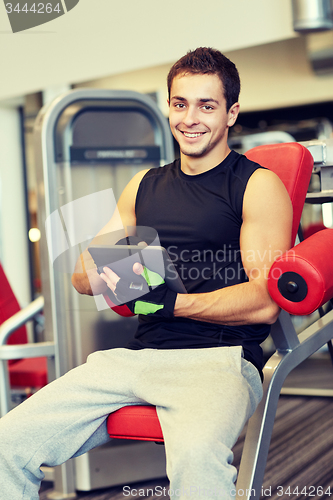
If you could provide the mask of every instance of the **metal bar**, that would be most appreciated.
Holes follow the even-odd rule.
[[[11,401],[10,390],[9,377],[8,372],[7,361],[3,360],[0,360],[0,417],[2,417],[11,410]]]
[[[288,374],[298,365],[313,354],[333,337],[333,311],[330,311],[299,335],[300,344],[293,349],[284,353],[278,351],[269,359],[264,369],[264,396],[255,413],[249,421],[242,457],[236,491],[241,491],[243,495],[235,497],[250,500],[258,500],[260,496],[274,422],[277,405],[282,386]]]
[[[7,360],[16,359],[37,357],[50,356],[54,356],[55,350],[54,342],[46,342],[35,344],[4,345],[11,334],[28,321],[34,318],[44,307],[44,298],[40,297],[23,309],[4,322],[0,327],[0,416],[2,417],[11,410],[11,401],[9,377],[8,371]]]
[[[11,333],[18,329],[21,326],[38,314],[42,310],[44,306],[44,298],[41,296],[7,320],[0,326],[0,346],[4,346],[6,342]]]
[[[322,397],[333,397],[333,389],[328,389],[310,388],[302,388],[298,387],[294,388],[290,387],[283,387],[281,390],[281,395],[296,396],[301,396]]]
[[[42,343],[30,344],[4,345],[0,346],[0,418],[10,411],[11,407],[11,398],[9,378],[7,360],[16,359],[50,356],[54,356],[55,352],[55,346],[53,342],[40,342]]]
[[[54,342],[50,341],[36,343],[28,344],[24,344],[8,345],[0,346],[0,360],[9,360],[25,358],[29,358],[49,356],[54,356],[55,352],[55,346]]]
[[[300,342],[297,334],[291,320],[290,314],[282,310],[277,321],[272,325],[271,330],[271,336],[274,342],[276,348],[279,352],[283,352],[291,350],[298,346]]]
[[[75,489],[75,483],[74,464],[72,460],[68,460],[68,461],[54,468],[55,477],[54,480],[54,490],[47,495],[48,500],[68,500],[78,498]]]
[[[333,309],[327,313],[321,318],[320,318],[311,325],[301,332],[298,336],[300,343],[300,347],[306,342],[313,343],[318,346],[316,350],[317,350],[333,338]],[[331,331],[327,330],[326,331],[327,327],[331,327]],[[313,354],[309,348],[309,355]],[[326,338],[328,340],[322,340]]]
[[[332,363],[333,365],[333,349],[332,340],[330,340],[327,344],[330,356]]]
[[[275,381],[275,374],[284,357],[290,354],[275,353],[269,360],[264,369],[264,382],[263,387],[264,395],[256,411],[249,421],[246,437],[244,444],[236,488],[236,499],[244,498],[247,500],[259,500],[269,448],[280,391],[278,386]]]

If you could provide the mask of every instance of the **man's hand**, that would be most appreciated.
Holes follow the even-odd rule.
[[[135,314],[150,315],[167,319],[173,318],[173,314],[177,293],[170,290],[160,275],[151,271],[137,262],[133,267],[133,271],[138,277],[137,282],[130,282],[116,275],[110,268],[106,267],[100,277],[104,280],[112,294],[111,301],[114,297],[120,304],[125,303],[130,310]]]
[[[88,250],[85,250],[80,256],[76,264],[74,272],[72,276],[72,283],[75,288],[78,292],[82,294],[93,295],[98,295],[106,292],[107,288],[105,282],[101,279],[99,275],[95,264]]]

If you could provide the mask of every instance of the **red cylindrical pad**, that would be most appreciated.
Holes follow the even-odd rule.
[[[296,315],[309,315],[326,302],[333,297],[333,265],[332,261],[333,239],[333,229],[326,229],[316,233],[278,258],[272,266],[269,273],[268,282],[268,289],[271,296],[280,307],[290,313]],[[297,293],[292,290],[294,281],[301,285],[304,281],[306,285],[303,287],[304,297],[297,297]],[[297,290],[298,285],[294,286]]]

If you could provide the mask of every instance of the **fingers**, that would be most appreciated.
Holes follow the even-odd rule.
[[[110,289],[114,292],[117,284],[120,279],[120,277],[109,268],[107,267],[103,267],[104,273],[100,273],[100,278],[105,282]],[[144,271],[144,267],[138,262],[133,265],[133,272],[138,275],[141,275]]]
[[[115,289],[118,281],[120,280],[120,277],[109,268],[108,267],[104,267],[103,269],[104,273],[101,273],[100,276],[110,289],[111,289],[113,293]]]
[[[140,275],[143,273],[144,269],[142,265],[138,262],[133,265],[133,271],[135,274]]]

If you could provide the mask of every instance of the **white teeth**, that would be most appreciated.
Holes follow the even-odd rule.
[[[183,133],[186,137],[193,138],[198,137],[202,135],[202,133],[189,133],[183,132]]]

